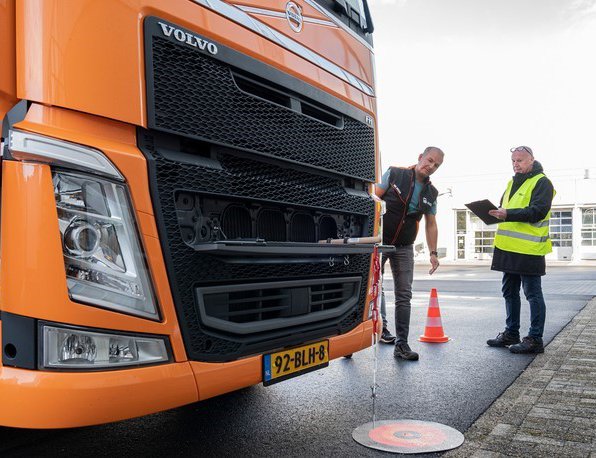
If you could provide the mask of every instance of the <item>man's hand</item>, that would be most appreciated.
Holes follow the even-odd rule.
[[[499,208],[495,210],[489,210],[489,215],[490,215],[504,221],[506,219],[507,215],[507,210],[503,208]]]
[[[430,259],[432,268],[429,270],[429,274],[432,275],[440,265],[437,255],[433,254],[431,254]]]

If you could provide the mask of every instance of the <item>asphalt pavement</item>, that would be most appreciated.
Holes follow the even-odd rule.
[[[328,368],[268,387],[256,386],[189,406],[140,418],[99,426],[57,431],[35,431],[0,428],[0,456],[27,456],[67,454],[84,454],[88,456],[280,456],[388,456],[384,452],[368,449],[356,443],[351,437],[352,429],[372,419],[371,386],[373,382],[375,351],[369,348],[348,359],[333,360]],[[393,359],[393,346],[380,344],[376,349],[377,383],[376,420],[409,419],[439,422],[465,433],[524,371],[535,356],[512,354],[506,350],[487,347],[485,342],[504,328],[504,308],[500,294],[500,275],[484,267],[444,265],[431,277],[426,272],[428,266],[416,266],[410,344],[420,355],[420,362],[409,362]],[[551,267],[543,283],[547,304],[547,316],[544,340],[548,344],[596,294],[596,270],[588,267]],[[431,288],[437,287],[444,331],[452,340],[443,344],[420,343],[415,339],[423,333]],[[522,331],[528,327],[528,307],[524,300],[522,307]],[[385,282],[388,304],[393,302],[391,277],[387,276]],[[388,312],[392,323],[394,308],[390,306]]]

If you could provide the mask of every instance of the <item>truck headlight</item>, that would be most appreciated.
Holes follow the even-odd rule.
[[[127,189],[123,184],[88,175],[63,171],[53,171],[54,191],[60,227],[69,294],[73,300],[152,319],[159,318],[143,253],[138,236]]]
[[[165,338],[151,336],[131,335],[101,332],[78,328],[62,327],[54,325],[42,324],[42,353],[41,364],[43,368],[81,369],[86,370],[91,369],[114,368],[122,366],[127,366],[162,363],[170,360]]]

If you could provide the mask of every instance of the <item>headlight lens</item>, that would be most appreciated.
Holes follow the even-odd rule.
[[[84,329],[63,328],[56,326],[42,325],[43,346],[42,366],[48,368],[81,369],[106,368],[167,362],[169,358],[165,339],[158,337],[150,337],[97,332]]]
[[[144,257],[138,237],[126,187],[121,184],[81,174],[57,171],[53,175],[54,190],[62,239],[68,289],[71,299],[152,319],[159,319]]]

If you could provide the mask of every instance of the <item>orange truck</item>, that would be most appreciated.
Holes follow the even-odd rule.
[[[372,36],[372,20],[365,0],[0,0],[0,118],[2,122],[0,261],[0,425],[30,428],[63,428],[110,422],[170,409],[255,384],[269,385],[319,368],[371,345],[376,291],[381,204],[371,196],[378,169]]]

